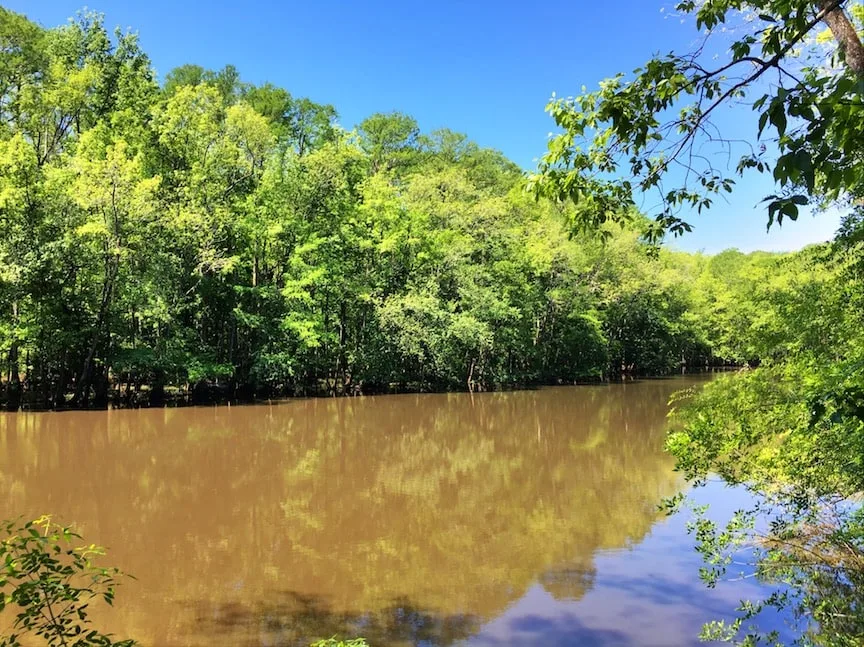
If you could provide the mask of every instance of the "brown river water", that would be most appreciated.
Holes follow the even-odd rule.
[[[656,505],[684,485],[663,448],[668,398],[674,391],[703,382],[699,377],[594,386],[558,387],[508,393],[407,395],[289,401],[260,405],[0,415],[0,517],[52,515],[110,551],[108,561],[136,577],[120,586],[114,608],[94,614],[98,625],[151,646],[306,645],[313,638],[363,635],[374,647],[396,645],[596,645],[600,646],[695,645],[701,623],[728,614],[746,593],[740,586],[708,590],[697,580],[699,562],[681,517],[665,518]],[[733,507],[742,495],[724,488],[708,491],[715,503]]]

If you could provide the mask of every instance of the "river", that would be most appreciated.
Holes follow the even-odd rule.
[[[668,397],[676,390],[701,384],[697,377],[606,385],[547,388],[507,393],[405,395],[289,401],[249,406],[4,414],[0,418],[0,517],[49,513],[109,550],[109,562],[136,577],[119,587],[115,608],[97,613],[99,626],[154,646],[305,645],[314,637],[363,635],[374,645],[535,645],[662,646],[695,645],[702,622],[727,615],[756,584],[704,588],[697,577],[699,562],[681,517],[666,518],[656,504],[684,486],[663,446]],[[716,486],[711,498],[728,510],[742,495]]]

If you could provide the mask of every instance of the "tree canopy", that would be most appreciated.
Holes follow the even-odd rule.
[[[591,379],[621,374],[655,374],[745,358],[732,342],[733,330],[706,324],[707,303],[693,288],[714,262],[703,256],[649,249],[637,239],[645,220],[634,212],[631,224],[608,224],[605,246],[589,235],[572,236],[569,226],[578,208],[530,198],[523,189],[521,170],[498,151],[485,149],[446,127],[423,133],[413,117],[394,111],[371,115],[350,132],[338,125],[336,109],[267,83],[249,85],[230,64],[216,71],[189,64],[168,72],[161,87],[134,34],[107,31],[100,16],[86,13],[57,29],[45,29],[5,9],[0,14],[3,78],[0,136],[0,346],[4,359],[3,397],[8,408],[158,404],[176,396],[196,400],[299,394],[474,388]]]
[[[562,132],[553,138],[532,182],[537,194],[576,203],[574,226],[591,229],[606,221],[627,219],[638,196],[649,195],[660,204],[646,235],[659,241],[665,233],[681,234],[693,229],[688,215],[709,208],[720,194],[733,191],[736,176],[748,172],[771,173],[778,186],[777,194],[766,197],[768,226],[797,218],[801,204],[846,201],[861,193],[862,87],[864,83],[864,49],[858,34],[864,14],[861,4],[844,0],[685,0],[676,4],[675,10],[691,19],[702,33],[699,45],[690,52],[655,55],[629,77],[622,73],[602,81],[598,90],[569,98],[553,98],[547,108]],[[713,117],[734,103],[747,102],[753,108],[752,137],[740,142],[717,126]],[[717,152],[739,159],[730,169],[715,162]]]

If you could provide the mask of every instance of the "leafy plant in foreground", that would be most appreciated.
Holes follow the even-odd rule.
[[[50,517],[44,516],[29,522],[9,521],[2,523],[3,538],[0,542],[0,613],[7,610],[15,614],[9,635],[0,635],[0,647],[18,647],[24,635],[34,635],[43,639],[49,647],[130,647],[135,644],[132,640],[114,641],[111,636],[92,628],[88,617],[91,601],[101,599],[111,606],[118,580],[123,574],[117,569],[97,566],[93,561],[104,554],[104,549],[94,545],[82,545],[80,537],[69,528],[53,523]]]

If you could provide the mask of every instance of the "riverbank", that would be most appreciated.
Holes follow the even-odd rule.
[[[398,394],[491,392],[529,390],[547,386],[607,384],[646,379],[655,379],[740,370],[740,365],[724,363],[716,365],[652,375],[621,373],[611,376],[589,376],[573,380],[554,380],[500,384],[490,387],[479,385],[462,389],[416,382],[380,384],[344,384],[335,380],[319,380],[316,385],[299,385],[256,388],[249,385],[237,385],[230,382],[202,382],[192,385],[154,387],[149,384],[116,381],[109,383],[108,387],[88,400],[87,406],[75,406],[73,392],[67,393],[57,400],[40,398],[38,393],[24,392],[17,402],[9,399],[10,384],[6,381],[0,382],[0,409],[8,411],[49,411],[125,409],[196,406],[218,404],[244,404],[296,398],[354,397],[360,396]]]

